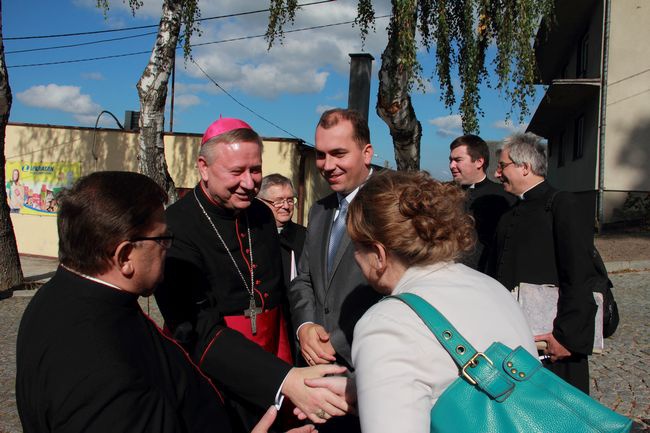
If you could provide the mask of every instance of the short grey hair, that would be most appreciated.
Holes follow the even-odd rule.
[[[525,163],[529,164],[533,173],[539,176],[546,177],[548,164],[547,157],[547,148],[546,144],[542,143],[542,138],[530,132],[524,133],[516,133],[504,139],[503,143],[502,150],[507,150],[510,158],[516,165],[521,165]]]
[[[290,179],[282,175],[277,173],[273,173],[263,177],[258,195],[263,198],[267,198],[266,192],[270,187],[278,185],[283,186],[289,186],[295,195],[295,190],[292,183]]]
[[[263,142],[261,138],[254,130],[247,128],[239,128],[221,134],[211,138],[200,146],[199,156],[205,158],[209,165],[213,163],[215,155],[215,149],[218,144],[224,144],[228,145],[244,141],[247,142],[254,142],[260,146],[260,151],[263,151]]]

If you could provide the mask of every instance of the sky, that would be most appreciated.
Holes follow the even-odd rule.
[[[375,28],[362,44],[359,29],[348,23],[356,17],[356,0],[338,0],[334,2],[305,6],[296,12],[295,23],[285,28],[297,30],[286,34],[282,44],[276,43],[269,51],[264,37],[269,12],[206,20],[201,23],[202,34],[193,38],[193,58],[208,75],[210,80],[191,62],[184,62],[180,49],[177,54],[173,127],[175,132],[202,133],[218,116],[240,118],[248,122],[260,135],[268,137],[297,137],[313,145],[314,130],[321,113],[328,108],[347,106],[350,53],[369,52],[374,58],[372,74],[369,126],[375,154],[374,163],[395,168],[394,153],[388,128],[375,112],[381,54],[386,46],[388,18],[377,18]],[[146,0],[134,16],[122,0],[111,0],[107,14],[96,7],[96,0],[22,0],[3,2],[2,13],[5,55],[13,97],[10,120],[14,122],[93,127],[101,110],[112,112],[123,124],[125,110],[139,111],[136,84],[146,65],[155,40],[156,27],[121,31],[126,28],[159,24],[162,0]],[[440,99],[439,84],[435,76],[424,91],[413,91],[412,102],[423,129],[421,145],[421,167],[438,179],[450,180],[448,165],[449,142],[462,133],[460,116],[456,108],[446,109]],[[524,130],[528,122],[508,121],[509,103],[487,84],[481,90],[480,135],[486,140],[500,140],[513,132]],[[199,4],[204,18],[268,9],[268,0],[202,0]],[[426,76],[431,76],[433,57],[420,49],[419,56]],[[390,0],[373,1],[377,17],[390,14]],[[46,36],[112,30],[97,34],[25,39],[34,36]],[[100,127],[118,127],[109,115],[100,117]],[[540,88],[531,103],[532,112],[543,95]],[[166,130],[170,119],[168,95]],[[318,29],[300,30],[316,26],[325,26]],[[232,98],[213,83],[218,83]]]

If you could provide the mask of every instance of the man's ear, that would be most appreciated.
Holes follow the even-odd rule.
[[[532,173],[531,166],[531,164],[526,162],[524,162],[523,164],[522,162],[523,174],[525,176],[526,176],[531,173]]]
[[[479,157],[473,162],[476,164],[476,168],[479,169],[480,169],[485,172],[486,172],[487,167],[485,165],[485,159],[481,157]]]
[[[134,264],[132,258],[132,254],[134,250],[134,246],[132,242],[126,241],[122,241],[117,247],[113,256],[113,263],[126,278],[131,277],[135,271]]]
[[[199,156],[197,160],[197,165],[201,179],[205,182],[209,181],[208,180],[208,169],[209,165],[205,157],[203,156]]]
[[[374,150],[372,145],[369,143],[362,148],[362,152],[364,163],[366,166],[370,166],[374,154]]]

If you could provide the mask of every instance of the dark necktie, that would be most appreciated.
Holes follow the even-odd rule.
[[[348,202],[344,197],[339,204],[339,212],[332,225],[328,247],[327,265],[329,277],[331,275],[334,261],[342,236],[346,229],[346,217],[348,206]]]

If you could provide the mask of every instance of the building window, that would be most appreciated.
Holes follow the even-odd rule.
[[[589,39],[588,33],[585,33],[581,39],[578,48],[577,56],[576,61],[576,78],[587,78],[588,61]]]
[[[559,135],[557,142],[557,167],[563,167],[564,165],[564,148],[563,144],[564,140],[564,132]]]
[[[573,153],[573,159],[576,160],[582,158],[584,151],[584,116],[582,115],[575,120],[574,125],[574,130]]]

